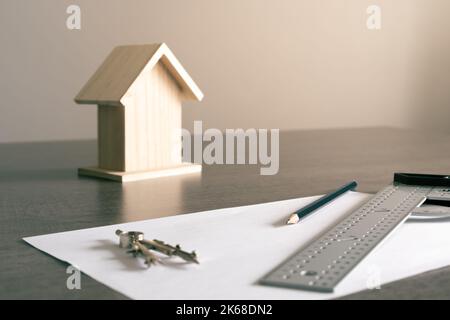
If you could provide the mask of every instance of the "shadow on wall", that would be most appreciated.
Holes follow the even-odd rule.
[[[414,127],[426,129],[450,132],[450,38],[448,32],[442,33],[442,30],[450,31],[450,20],[448,16],[450,9],[450,2],[446,0],[438,2],[442,10],[435,10],[434,4],[424,2],[420,4],[422,18],[417,26],[416,33],[416,42],[417,54],[416,69],[417,73],[413,82],[415,88],[412,92],[411,105],[411,121]]]

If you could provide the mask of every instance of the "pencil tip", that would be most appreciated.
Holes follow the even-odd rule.
[[[292,214],[289,218],[287,222],[288,225],[293,224],[297,224],[299,221],[298,215],[296,214]]]

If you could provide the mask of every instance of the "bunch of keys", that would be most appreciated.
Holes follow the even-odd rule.
[[[135,231],[124,232],[120,230],[116,230],[115,234],[119,236],[119,246],[126,249],[136,257],[141,254],[145,259],[145,262],[149,268],[153,264],[160,263],[161,261],[159,257],[155,255],[152,251],[155,251],[170,257],[175,255],[188,262],[199,263],[195,251],[190,252],[183,251],[179,245],[172,246],[159,240],[148,240],[144,239],[144,233]]]

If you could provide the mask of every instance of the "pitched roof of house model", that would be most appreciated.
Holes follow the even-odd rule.
[[[102,104],[121,105],[120,101],[129,88],[142,72],[150,70],[160,61],[161,61],[180,86],[182,95],[185,100],[202,100],[203,94],[189,75],[165,43],[160,44],[118,46],[114,49],[86,84],[75,98],[75,102],[82,104]]]

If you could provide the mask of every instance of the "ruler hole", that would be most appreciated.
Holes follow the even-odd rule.
[[[304,270],[300,272],[300,275],[303,276],[316,276],[317,274],[317,272],[312,270]]]

